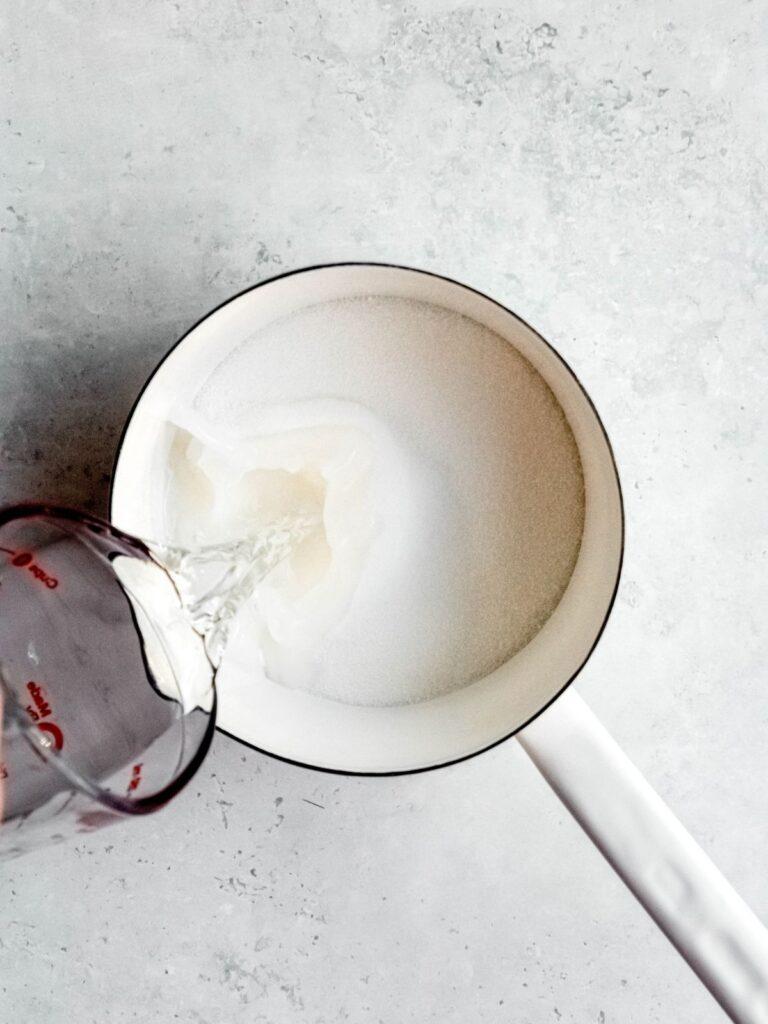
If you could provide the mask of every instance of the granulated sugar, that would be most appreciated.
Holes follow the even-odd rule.
[[[553,612],[569,580],[579,551],[584,515],[583,479],[576,444],[557,401],[539,374],[511,345],[482,325],[443,308],[403,299],[373,297],[322,303],[259,330],[220,363],[172,429],[170,476],[166,508],[166,537],[186,548],[253,536],[269,522],[298,508],[314,510],[322,525],[256,587],[232,624],[229,641],[241,662],[251,658],[255,674],[336,700],[365,705],[403,704],[430,699],[484,676],[526,645]]]

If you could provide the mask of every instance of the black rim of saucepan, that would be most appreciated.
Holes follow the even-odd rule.
[[[130,410],[118,443],[111,478],[113,482],[126,435],[139,403],[160,368],[193,331],[227,305],[245,295],[285,278],[327,269],[350,267],[364,267],[401,270],[441,280],[472,293],[489,302],[524,325],[542,344],[548,348],[565,368],[581,391],[593,413],[602,433],[609,453],[618,491],[621,522],[621,544],[613,589],[603,620],[591,646],[580,664],[560,689],[537,712],[516,728],[493,742],[470,753],[433,765],[389,771],[359,771],[320,766],[290,758],[265,748],[254,745],[217,725],[218,730],[249,749],[303,769],[342,776],[363,777],[392,777],[417,774],[455,765],[484,753],[505,742],[528,726],[560,697],[584,668],[600,640],[608,622],[616,599],[625,552],[625,515],[622,491],[614,452],[605,427],[589,394],[574,371],[561,355],[540,333],[517,314],[490,296],[455,279],[423,269],[399,264],[376,261],[350,261],[318,264],[294,269],[264,279],[229,297],[204,315],[179,338],[158,363],[142,386]],[[109,504],[111,518],[114,492],[111,486]]]

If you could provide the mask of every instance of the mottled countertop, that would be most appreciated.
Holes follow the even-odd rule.
[[[117,438],[142,381],[181,331],[233,292],[284,269],[339,259],[384,259],[442,271],[493,294],[534,324],[556,345],[590,389],[616,448],[627,503],[628,549],[619,600],[604,638],[577,686],[756,912],[767,918],[768,627],[767,520],[768,401],[765,99],[768,35],[764,4],[745,2],[376,2],[369,0],[29,1],[8,6],[2,38],[2,344],[0,351],[2,501],[44,497],[104,511]],[[247,1024],[552,1022],[716,1024],[723,1014],[557,802],[514,741],[453,769],[400,779],[354,779],[315,774],[257,755],[222,735],[195,781],[164,814],[1,866],[0,1020],[20,1022]]]

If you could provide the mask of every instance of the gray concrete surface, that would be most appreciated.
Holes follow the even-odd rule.
[[[3,3],[2,66],[2,499],[49,498],[104,511],[116,440],[138,387],[179,333],[226,296],[277,271],[326,260],[373,258],[412,263],[456,276],[504,300],[551,338],[589,386],[615,443],[626,493],[629,531],[626,567],[615,615],[578,687],[747,900],[768,919],[766,777],[768,767],[766,530],[768,406],[765,96],[768,34],[765,5],[752,2],[548,2],[491,3],[287,0],[118,0]],[[24,1022],[239,1024],[549,1022],[714,1024],[725,1017],[564,812],[514,742],[441,773],[384,781],[337,778],[286,767],[221,737],[196,781],[164,814],[1,867],[0,1020]]]

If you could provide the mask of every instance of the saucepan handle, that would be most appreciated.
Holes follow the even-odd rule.
[[[575,691],[572,686],[517,737],[545,779],[633,893],[733,1020],[741,1024],[768,1024],[768,932],[660,798]]]

